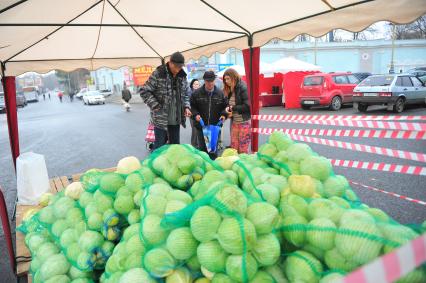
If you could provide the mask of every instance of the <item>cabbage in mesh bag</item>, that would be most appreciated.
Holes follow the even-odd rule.
[[[46,282],[69,282],[72,280],[76,280],[89,283],[94,282],[96,275],[92,272],[87,272],[81,271],[71,265],[59,247],[50,236],[49,231],[38,222],[37,218],[29,218],[24,220],[23,224],[18,227],[18,231],[25,234],[25,244],[29,250],[32,258],[29,272],[32,274],[33,282],[37,283]]]

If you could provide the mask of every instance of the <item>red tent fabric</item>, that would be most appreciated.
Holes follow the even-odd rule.
[[[5,76],[3,85],[4,87],[4,92],[5,102],[7,114],[7,120],[9,132],[9,137],[13,160],[15,168],[16,170],[16,160],[20,153],[19,144],[18,124],[17,113],[16,98],[16,94],[15,77],[11,76]]]
[[[259,76],[260,52],[260,48],[256,46],[256,48],[243,49],[243,55],[245,67],[246,76],[248,77],[248,91],[250,95],[251,109],[251,115],[259,115]],[[252,133],[252,139],[251,143],[252,151],[253,152],[257,151],[258,147],[258,133]],[[260,121],[252,119],[252,128],[258,128]]]
[[[300,104],[299,97],[301,90],[301,85],[303,81],[304,76],[311,74],[317,73],[319,71],[300,71],[296,72],[289,72],[282,75],[282,83],[284,91],[285,101],[285,108],[287,109],[300,108]]]

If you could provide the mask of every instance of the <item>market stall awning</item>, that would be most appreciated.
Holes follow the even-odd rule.
[[[161,60],[177,50],[183,51],[187,59],[210,55],[217,51],[223,52],[232,47],[241,49],[263,45],[273,38],[289,40],[302,33],[318,36],[323,35],[332,29],[338,28],[353,31],[360,31],[377,21],[386,20],[398,23],[408,23],[426,13],[426,0],[301,0],[297,1],[285,0],[235,0],[231,1],[217,0],[208,1],[190,0],[177,1],[173,0],[152,1],[142,0],[6,0],[0,2],[0,60],[6,64],[6,75],[17,75],[28,71],[45,72],[55,69],[70,71],[79,68],[95,69],[101,67],[117,68],[125,65],[134,67],[146,64],[159,64]]]
[[[297,59],[293,57],[286,57],[281,59],[270,64],[269,68],[265,69],[264,72],[267,73],[285,73],[295,71],[318,71],[322,68],[321,67],[316,65],[305,62]]]

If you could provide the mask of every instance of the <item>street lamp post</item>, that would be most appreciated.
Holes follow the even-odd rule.
[[[391,74],[395,73],[394,62],[394,57],[395,41],[395,26],[393,23],[392,28],[392,42],[391,55],[391,59],[389,73]]]

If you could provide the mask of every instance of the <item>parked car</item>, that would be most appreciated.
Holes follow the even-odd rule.
[[[368,72],[359,72],[355,73],[352,73],[359,81],[360,82],[369,76],[373,75],[372,74]]]
[[[2,92],[0,92],[0,113],[1,113],[5,112],[6,108],[4,97],[4,93]]]
[[[84,94],[87,93],[88,89],[86,88],[82,88],[75,96],[76,98],[81,99],[82,99]]]
[[[386,105],[388,110],[392,110],[397,113],[401,113],[404,109],[405,105],[410,104],[424,104],[426,101],[426,88],[424,83],[417,77],[411,74],[403,74],[395,74],[377,75],[371,76],[361,82],[354,90],[354,108],[358,109],[361,112],[366,112],[369,105]]]
[[[20,92],[19,91],[16,95],[16,103],[17,107],[25,107],[27,105],[27,101],[25,96],[24,93]]]
[[[426,67],[418,67],[416,68],[415,68],[408,70],[408,73],[414,75],[418,77],[422,77],[426,76]]]
[[[40,92],[38,87],[36,86],[32,86],[28,87],[24,87],[22,91],[25,96],[27,102],[39,102],[39,96]]]
[[[87,91],[83,96],[83,100],[84,104],[90,105],[93,104],[105,104],[105,97],[98,91]]]
[[[300,100],[301,107],[304,109],[309,109],[313,106],[329,106],[331,110],[337,111],[341,108],[342,104],[352,103],[353,91],[354,87],[360,82],[352,73],[316,73],[316,74],[305,76],[301,87]]]
[[[16,95],[16,106],[19,107],[24,107],[28,104],[27,103],[25,96],[22,92],[18,92]],[[4,93],[2,92],[0,92],[0,112],[5,112],[6,108],[4,96]]]
[[[105,97],[107,97],[113,94],[112,90],[108,89],[103,89],[105,90],[100,90],[100,93]]]

